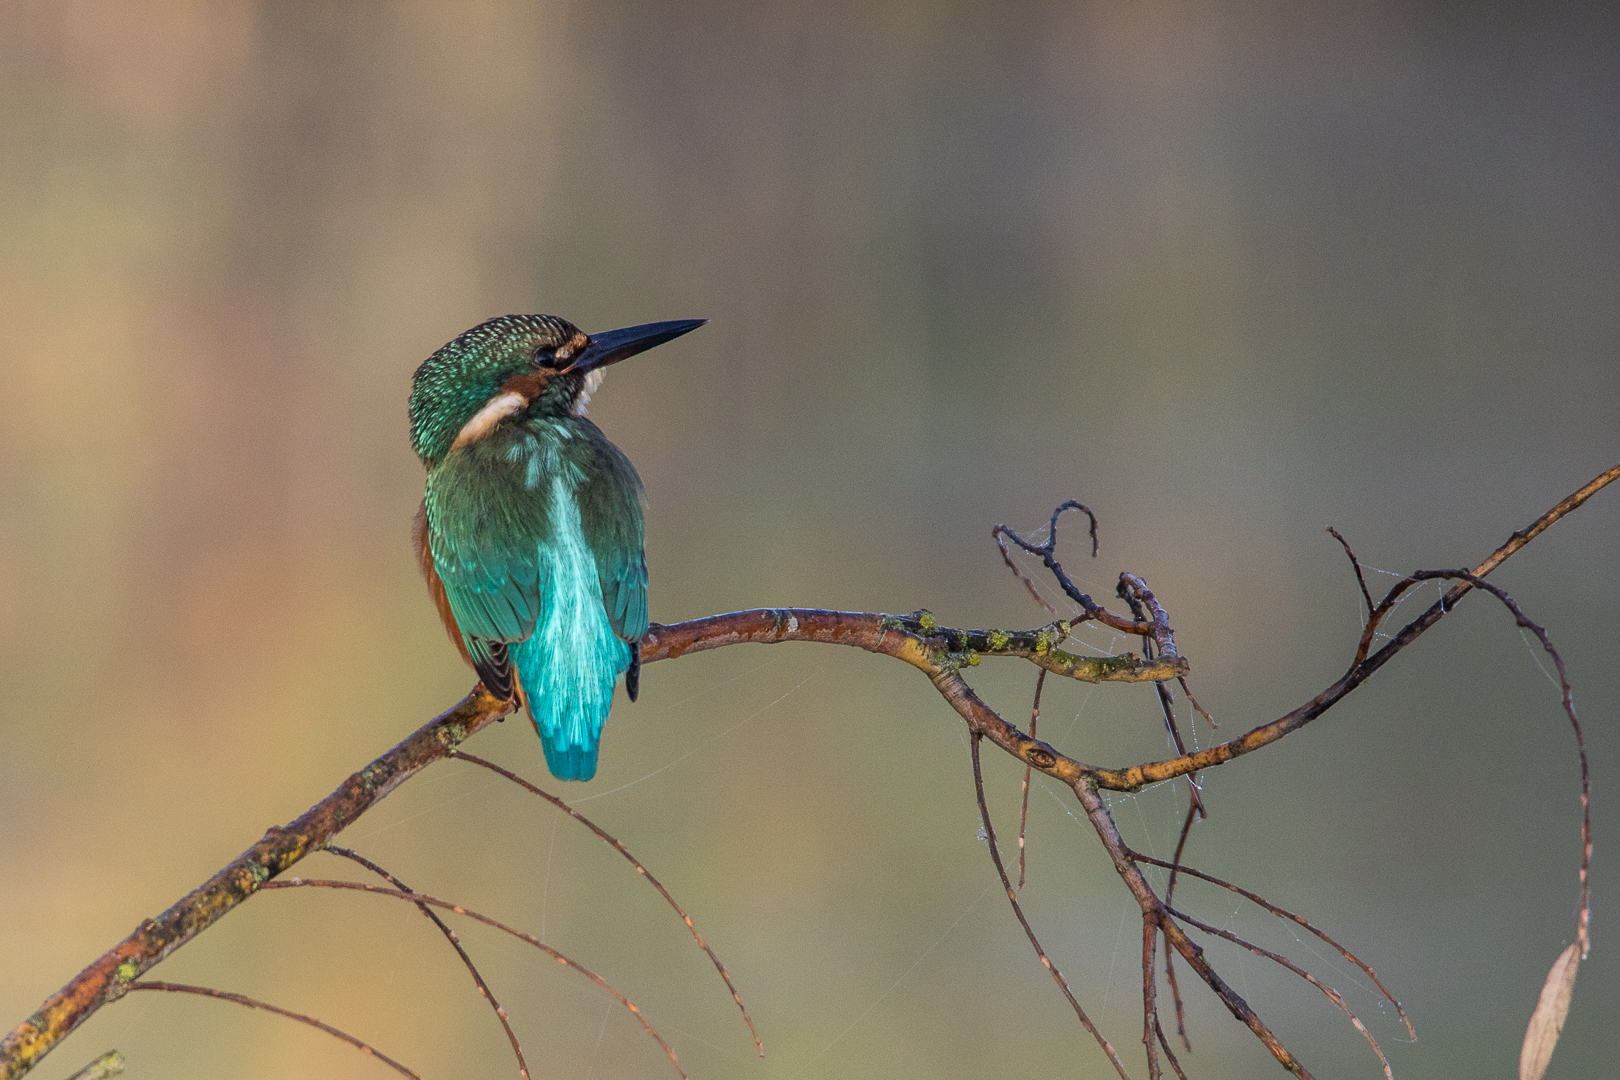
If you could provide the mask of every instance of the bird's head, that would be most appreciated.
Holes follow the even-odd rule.
[[[599,387],[606,366],[682,335],[701,325],[706,320],[684,320],[645,324],[588,336],[563,319],[545,315],[510,315],[491,319],[465,332],[436,351],[415,371],[410,399],[412,442],[417,453],[430,467],[455,448],[484,439],[510,418],[536,414],[560,417],[583,415],[591,394]]]

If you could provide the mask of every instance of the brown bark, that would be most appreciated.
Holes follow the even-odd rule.
[[[1059,650],[1073,623],[1064,620],[1032,631],[958,630],[940,626],[925,610],[904,616],[811,609],[754,609],[669,625],[652,624],[641,644],[641,660],[649,662],[744,642],[810,641],[846,645],[901,659],[923,671],[970,728],[1028,765],[1062,781],[1074,790],[1127,887],[1158,931],[1289,1072],[1310,1075],[1208,964],[1140,874],[1097,789],[1128,790],[1216,766],[1275,741],[1325,712],[1450,610],[1476,584],[1464,579],[1371,657],[1364,646],[1382,612],[1375,610],[1357,657],[1346,674],[1300,708],[1228,742],[1170,760],[1111,770],[1080,762],[1019,731],[978,698],[959,673],[985,656],[1021,657],[1054,674],[1087,681],[1148,682],[1180,678],[1190,669],[1186,660],[1175,653],[1167,616],[1139,579],[1126,574],[1121,588],[1149,602],[1152,622],[1141,623],[1111,615],[1086,597],[1082,617],[1153,637],[1160,655],[1083,658]],[[309,853],[319,848],[401,783],[512,709],[479,686],[468,697],[350,778],[289,826],[269,830],[261,840],[157,918],[148,920],[49,998],[0,1042],[0,1080],[19,1078],[101,1005],[124,996],[130,983]],[[1620,474],[1617,464],[1512,537],[1467,576],[1481,578]],[[1051,541],[1041,549],[1016,541],[1044,558],[1065,583]]]

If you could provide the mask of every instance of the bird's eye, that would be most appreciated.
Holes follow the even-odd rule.
[[[556,368],[554,348],[543,346],[536,350],[534,357],[534,366],[544,368]]]

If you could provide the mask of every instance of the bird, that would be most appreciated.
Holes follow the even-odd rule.
[[[561,780],[591,780],[597,770],[600,737],[620,674],[632,702],[639,692],[640,642],[648,627],[643,487],[633,464],[585,414],[591,396],[600,386],[607,366],[688,333],[707,321],[695,319],[650,323],[589,335],[562,318],[537,314],[494,317],[462,333],[432,354],[414,373],[408,407],[413,448],[426,468],[425,494],[415,519],[414,540],[421,571],[449,636],[490,694],[528,709],[552,774]]]

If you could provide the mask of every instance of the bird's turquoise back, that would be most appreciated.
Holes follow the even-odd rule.
[[[630,664],[630,644],[647,631],[647,605],[640,481],[627,458],[587,418],[531,417],[480,441],[452,450],[429,472],[425,504],[431,556],[468,649],[475,658],[488,658],[492,642],[506,642],[531,716],[540,735],[550,770],[561,779],[589,780],[596,772],[598,744],[617,680]]]

